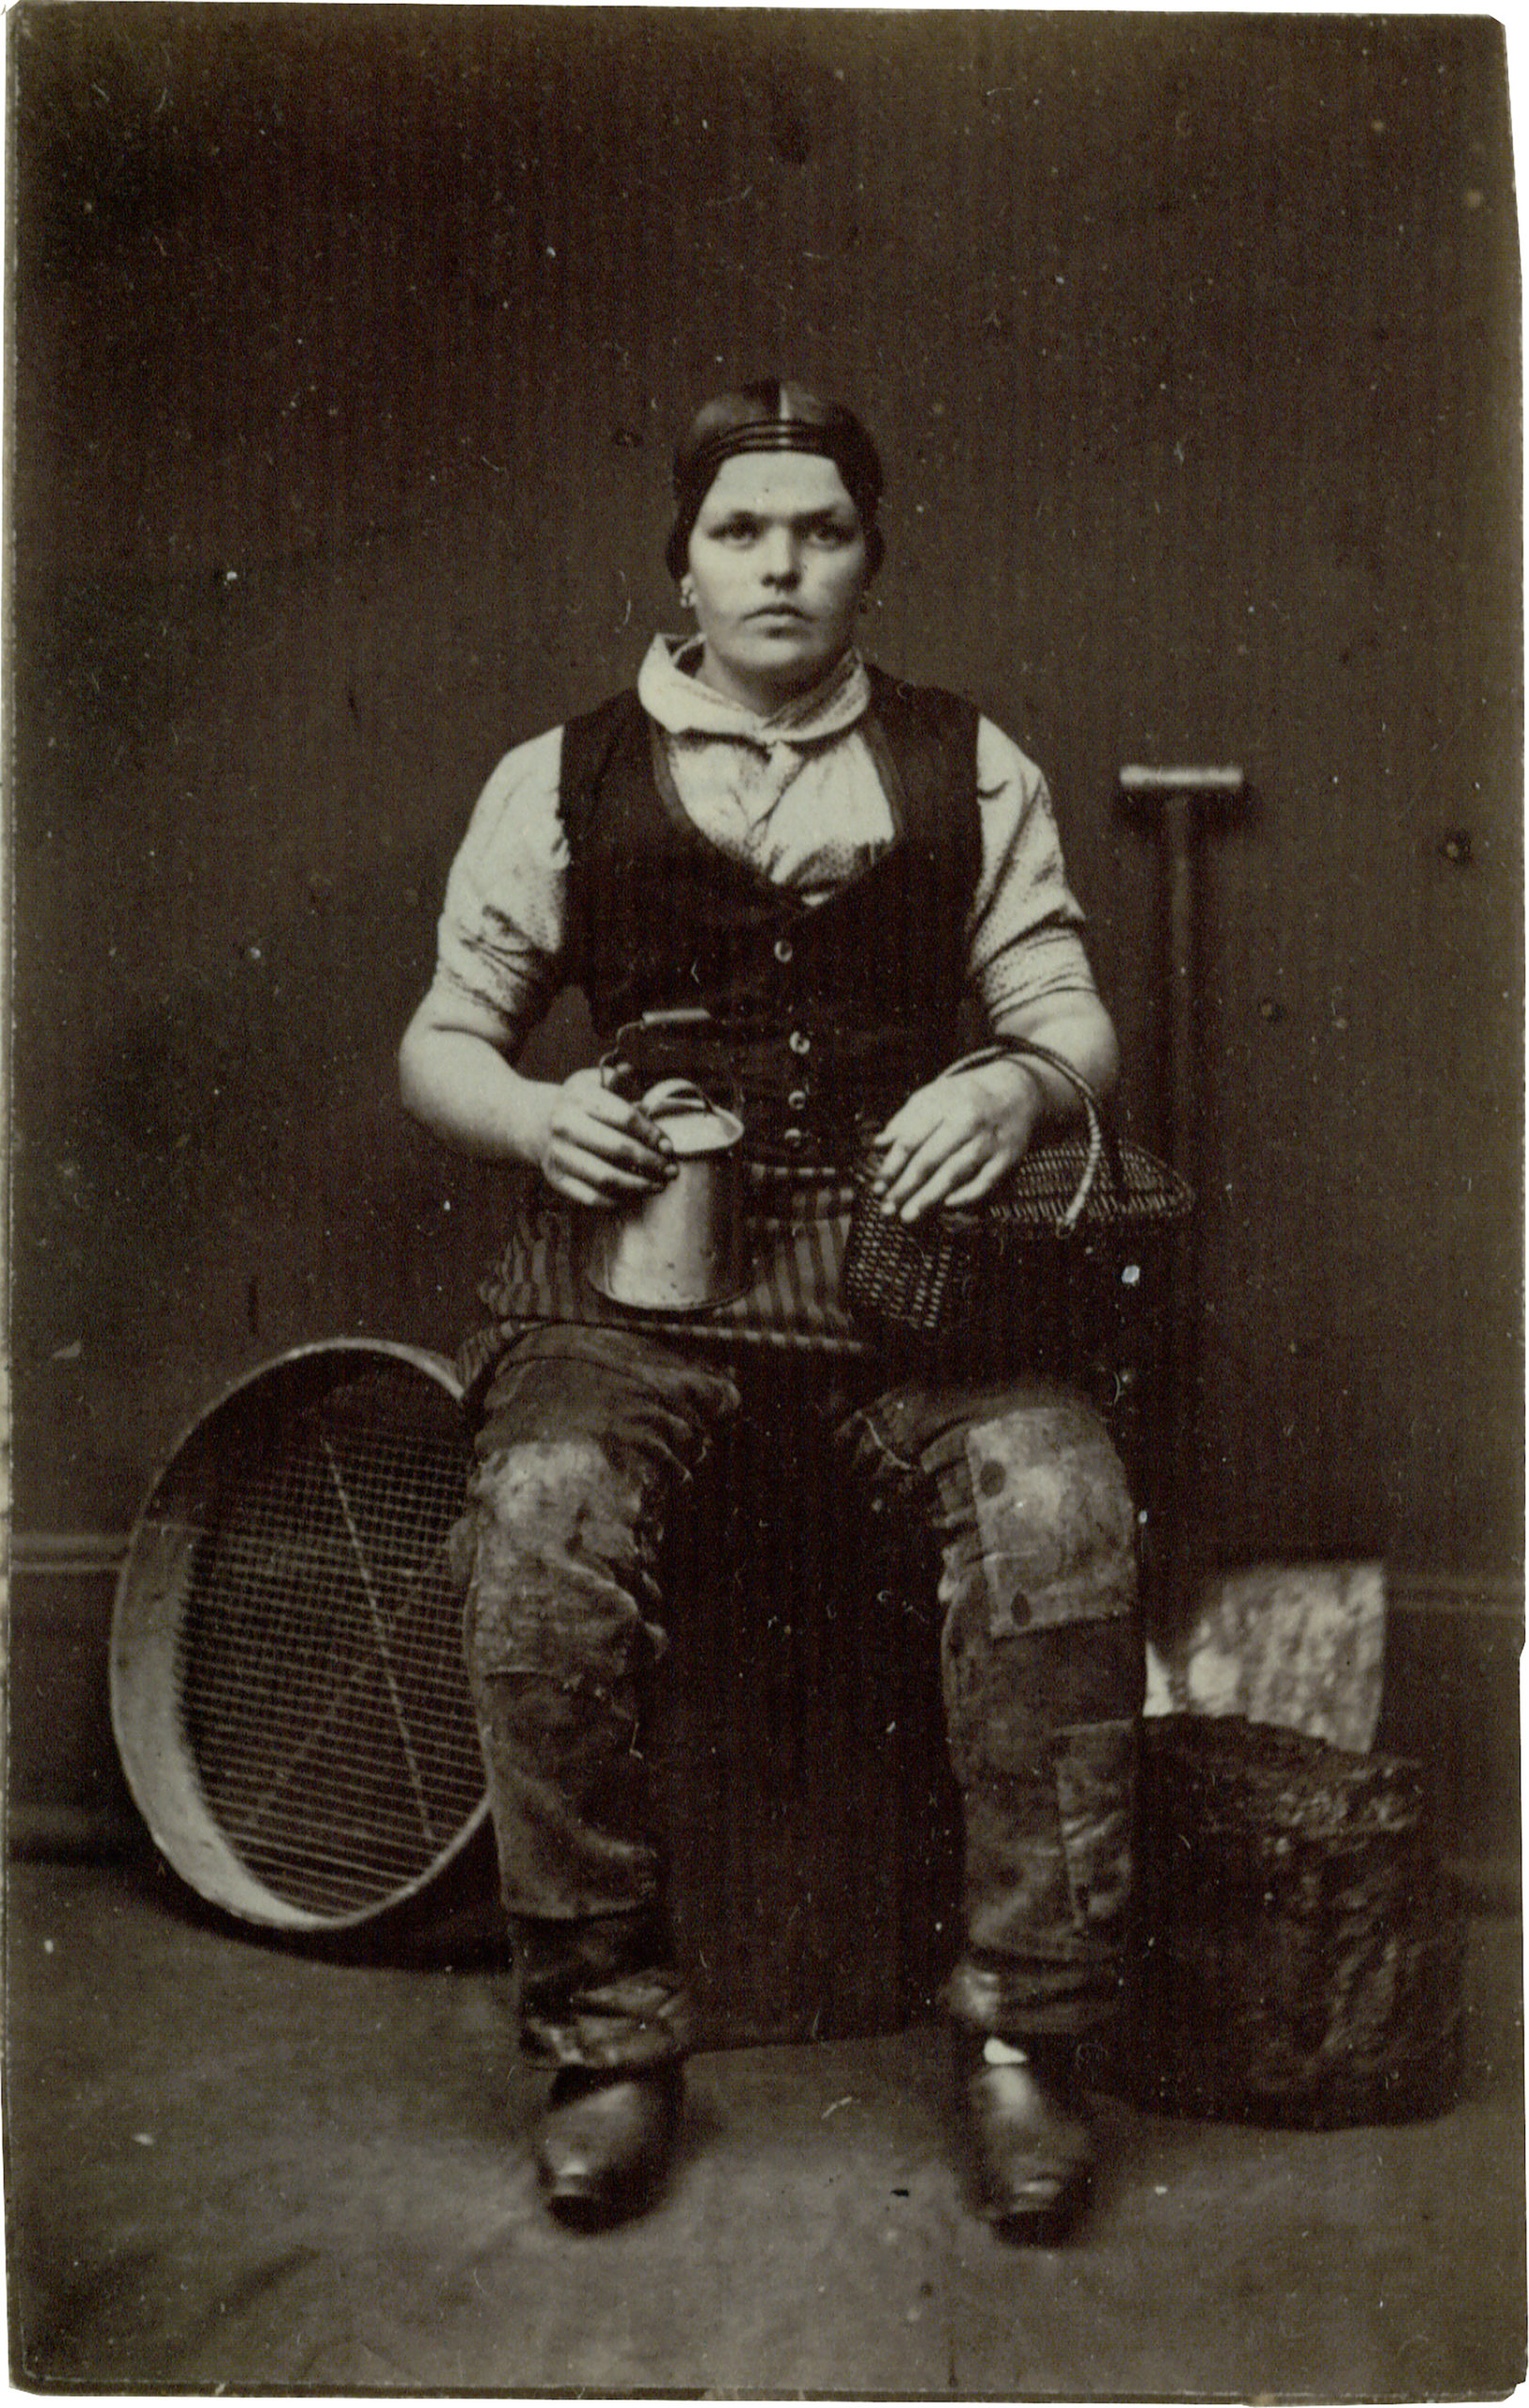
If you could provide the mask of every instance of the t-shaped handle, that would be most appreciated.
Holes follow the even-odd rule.
[[[1131,764],[1118,773],[1122,804],[1137,821],[1154,824],[1162,848],[1165,875],[1166,1045],[1160,1106],[1167,1152],[1198,1194],[1205,1191],[1199,1142],[1197,861],[1201,832],[1208,826],[1223,826],[1236,815],[1248,788],[1243,769],[1234,766],[1150,767]],[[1193,1221],[1176,1235],[1171,1288],[1167,1409],[1159,1425],[1159,1504],[1167,1513],[1164,1544],[1158,1559],[1156,1613],[1187,1618],[1198,1586],[1199,1541],[1185,1466],[1194,1461],[1198,1413],[1199,1249]]]
[[[1118,772],[1122,802],[1134,818],[1156,823],[1164,848],[1166,866],[1167,1081],[1162,1101],[1167,1149],[1177,1168],[1194,1184],[1198,1174],[1195,1023],[1197,997],[1197,906],[1195,871],[1199,834],[1207,824],[1225,825],[1247,794],[1246,773],[1237,766],[1148,767],[1130,763]]]
[[[1242,768],[1233,766],[1189,766],[1166,768],[1127,764],[1119,773],[1120,789],[1128,801],[1150,803],[1180,795],[1190,798],[1237,801],[1245,795],[1247,781]]]

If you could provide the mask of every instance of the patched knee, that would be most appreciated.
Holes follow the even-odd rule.
[[[1087,1405],[1070,1397],[1024,1402],[968,1429],[966,1446],[977,1549],[990,1631],[997,1635],[1131,1613],[1137,1597],[1135,1510],[1123,1467],[1103,1424]]]
[[[651,1587],[641,1497],[632,1478],[616,1467],[593,1440],[581,1436],[518,1444],[487,1460],[471,1481],[472,1569],[465,1624],[469,1660],[479,1672],[545,1673],[560,1681],[590,1680],[599,1687],[625,1677],[638,1656],[652,1656],[658,1638],[643,1620],[638,1597]]]
[[[477,1513],[480,1542],[496,1539],[534,1559],[564,1557],[598,1558],[629,1539],[641,1504],[634,1481],[617,1469],[594,1439],[580,1436],[521,1443],[490,1459],[474,1476],[468,1491]]]

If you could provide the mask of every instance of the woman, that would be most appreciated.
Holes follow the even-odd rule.
[[[945,1712],[966,1821],[966,1944],[950,1982],[979,2210],[1012,2238],[1057,2239],[1088,2195],[1094,2150],[1074,2068],[1078,2042],[1114,2004],[1128,1887],[1130,1798],[1142,1682],[1130,1498],[1109,1438],[1083,1402],[990,1354],[938,1375],[877,1358],[836,1295],[845,1168],[873,1129],[882,1211],[906,1221],[986,1197],[1018,1164],[1037,1129],[1077,1111],[1070,1084],[1045,1061],[1018,1054],[950,1075],[962,997],[975,997],[993,1035],[1038,1042],[1102,1090],[1116,1075],[1116,1043],[1083,955],[1044,783],[1025,755],[968,703],[870,670],[854,650],[855,621],[881,560],[879,459],[859,420],[796,386],[767,381],[708,402],[678,446],[669,563],[697,632],[654,642],[635,691],[511,752],[488,784],[449,877],[435,978],[401,1049],[406,1104],[448,1144],[535,1167],[557,1205],[523,1224],[494,1290],[497,1324],[477,1362],[466,1642],[517,1967],[523,2045],[557,2071],[533,2146],[546,2200],[566,2222],[603,2222],[651,2196],[670,2158],[689,2021],[664,1912],[663,1854],[639,1742],[659,1651],[657,1544],[692,1468],[739,1402],[736,1350],[812,1337],[827,1361],[833,1435],[868,1500],[932,1529],[940,1546]],[[764,1255],[753,1291],[723,1313],[654,1329],[604,1307],[567,1276],[569,1209],[619,1212],[674,1174],[668,1137],[640,1101],[654,1077],[677,1069],[739,1092]],[[543,1083],[514,1069],[515,1054],[560,983],[577,982],[617,1066]]]

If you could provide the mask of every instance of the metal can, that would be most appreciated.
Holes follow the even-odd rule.
[[[715,1105],[692,1082],[679,1078],[661,1081],[641,1098],[642,1110],[662,1124],[673,1149],[674,1172],[663,1186],[634,1200],[631,1206],[588,1213],[585,1223],[583,1275],[597,1291],[625,1307],[666,1313],[700,1312],[728,1301],[747,1285],[740,1148],[744,1126],[737,1115]]]

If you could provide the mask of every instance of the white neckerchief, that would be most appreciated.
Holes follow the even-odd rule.
[[[774,713],[763,714],[710,687],[696,673],[701,657],[700,638],[654,637],[639,671],[637,693],[646,712],[669,734],[680,737],[719,737],[768,746],[780,740],[805,745],[842,733],[864,716],[870,701],[870,681],[862,660],[853,649],[846,651],[815,686],[789,698]]]

